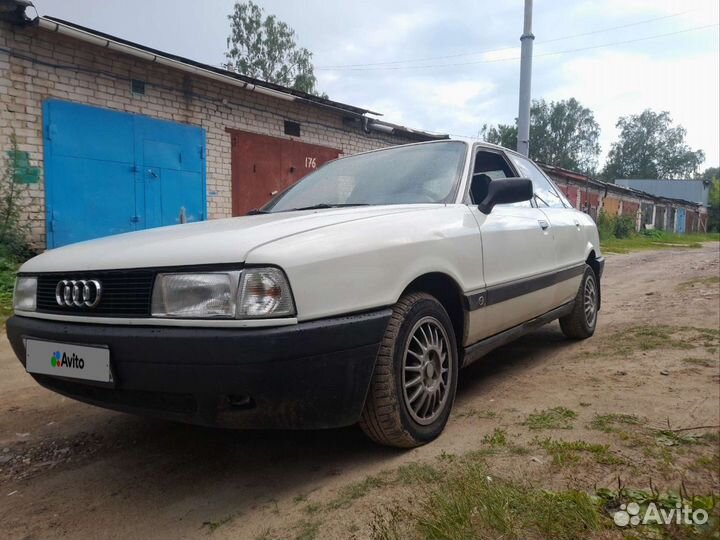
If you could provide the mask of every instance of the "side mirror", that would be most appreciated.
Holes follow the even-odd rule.
[[[527,178],[508,178],[504,179],[497,179],[490,182],[487,189],[487,194],[483,201],[478,204],[478,209],[485,214],[490,214],[494,206],[498,204],[506,204],[531,200],[534,195],[533,185],[531,180]]]

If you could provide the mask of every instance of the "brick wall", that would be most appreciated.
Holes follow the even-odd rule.
[[[343,114],[313,105],[280,100],[148,62],[37,28],[17,28],[0,21],[0,49],[12,50],[14,54],[0,51],[0,150],[3,156],[9,147],[10,134],[15,133],[20,151],[28,152],[31,167],[39,167],[40,182],[28,185],[24,197],[24,220],[29,224],[32,244],[39,249],[45,247],[45,214],[44,207],[42,102],[50,97],[199,126],[206,130],[207,154],[207,207],[209,219],[229,217],[231,213],[231,176],[230,137],[225,128],[242,130],[338,148],[346,155],[389,145],[411,142],[403,137],[375,133],[367,134],[357,128],[343,126]],[[300,121],[303,135],[298,139],[284,135],[284,120]],[[131,78],[146,81],[145,95],[133,95],[130,86]]]

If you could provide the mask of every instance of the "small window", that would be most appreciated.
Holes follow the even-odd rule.
[[[521,176],[526,177],[532,180],[535,196],[535,200],[538,207],[564,208],[565,204],[550,180],[542,173],[542,171],[529,160],[511,153],[509,158],[513,161]]]
[[[141,80],[133,79],[131,81],[131,90],[133,94],[142,95],[146,94],[145,93],[145,82]]]
[[[301,133],[300,128],[300,124],[296,122],[286,120],[284,123],[284,134],[293,136],[300,137]]]

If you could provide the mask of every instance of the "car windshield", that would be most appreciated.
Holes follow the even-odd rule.
[[[445,203],[450,201],[454,196],[464,161],[466,145],[458,141],[443,142],[391,148],[341,159],[328,163],[296,183],[265,206],[263,212],[278,212],[302,209],[348,206],[427,203]]]

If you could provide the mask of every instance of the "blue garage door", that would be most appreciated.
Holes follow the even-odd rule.
[[[61,101],[49,100],[44,103],[45,166],[47,228],[48,248],[104,236],[166,225],[203,220],[206,216],[205,163],[205,133],[201,128]]]
[[[679,234],[684,234],[685,232],[686,216],[686,212],[685,208],[678,208],[676,214],[676,223],[675,232]]]

